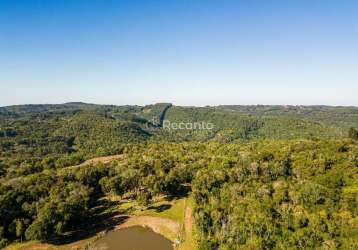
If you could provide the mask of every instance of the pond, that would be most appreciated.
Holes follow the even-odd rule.
[[[96,244],[97,249],[104,250],[173,250],[173,243],[169,240],[161,235],[154,232],[151,229],[139,226],[134,226],[132,227],[126,228],[115,231],[112,231],[108,233],[102,238],[97,241]]]

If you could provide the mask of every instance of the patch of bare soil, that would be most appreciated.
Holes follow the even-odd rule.
[[[83,166],[92,164],[101,163],[107,163],[113,160],[121,159],[124,156],[121,154],[119,155],[106,156],[100,157],[95,157],[97,158],[90,159],[86,161],[81,164],[77,165],[78,166]]]
[[[128,218],[125,222],[117,226],[116,229],[126,228],[128,227],[135,226],[140,225],[138,226],[148,227],[153,230],[153,231],[169,238],[172,240],[176,238],[176,236],[178,236],[180,232],[180,225],[179,223],[169,219],[157,217],[147,216],[133,216]]]
[[[93,164],[102,163],[108,163],[114,160],[123,159],[124,155],[122,154],[118,154],[120,155],[115,155],[99,157],[94,158],[87,160],[84,162],[80,164],[72,166],[66,167],[66,169],[70,169],[80,167],[89,165]]]
[[[191,234],[192,230],[193,221],[192,218],[192,208],[188,206],[187,205],[185,212],[185,228],[186,232],[190,232]]]

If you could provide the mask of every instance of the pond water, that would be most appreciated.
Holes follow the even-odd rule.
[[[135,226],[126,228],[115,231],[112,231],[108,233],[102,238],[97,241],[96,247],[101,250],[173,250],[173,246],[172,242],[161,235],[154,232],[151,229],[139,226]]]

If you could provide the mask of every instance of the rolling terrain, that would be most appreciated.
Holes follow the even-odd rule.
[[[165,103],[143,106],[121,106],[78,103],[68,103],[55,105],[25,105],[0,107],[0,246],[15,249],[90,249],[92,242],[109,230],[130,225],[147,225],[177,243],[178,249],[198,249],[202,250],[231,249],[354,249],[358,247],[358,129],[358,107],[300,106],[241,106],[183,107]],[[204,122],[213,124],[213,129],[170,129],[165,126],[169,122],[173,124],[183,123],[190,124]],[[169,228],[161,225],[161,220],[174,227]]]

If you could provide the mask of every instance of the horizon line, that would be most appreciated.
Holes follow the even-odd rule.
[[[232,106],[267,106],[288,107],[344,107],[348,108],[350,107],[354,108],[358,108],[358,106],[354,105],[340,105],[318,104],[265,104],[261,103],[253,104],[226,104],[212,105],[208,104],[202,105],[177,105],[172,102],[158,102],[143,104],[142,105],[138,104],[115,104],[101,103],[97,103],[77,101],[68,101],[70,102],[56,103],[21,103],[17,104],[5,105],[0,106],[0,108],[4,108],[16,106],[36,105],[40,106],[41,105],[45,106],[46,105],[68,105],[73,104],[73,105],[77,104],[105,106],[137,106],[142,107],[159,104],[171,104],[172,106],[183,107],[209,107]]]

